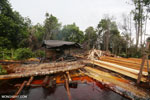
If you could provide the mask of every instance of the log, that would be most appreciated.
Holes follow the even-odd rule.
[[[66,73],[69,80],[69,84],[72,80],[71,77],[68,70],[67,72],[66,72]]]
[[[69,100],[72,100],[70,91],[69,87],[69,83],[68,79],[66,75],[64,75],[65,79],[65,86],[67,91],[68,97]]]
[[[44,86],[44,87],[48,84],[49,78],[49,76],[45,76],[44,80],[43,81],[42,86]]]
[[[16,98],[20,93],[24,87],[26,85],[27,81],[24,81],[17,92],[15,94],[11,100],[15,100]]]
[[[31,76],[26,85],[26,86],[30,86],[30,85],[34,78],[35,77]]]
[[[20,67],[20,66],[16,68],[16,72],[17,71],[19,72],[9,74],[7,75],[0,75],[0,80],[9,79],[20,78],[34,76],[39,76],[53,74],[61,72],[63,72],[77,69],[85,67],[84,66],[84,62],[80,61],[75,61],[73,62],[69,62],[63,63],[65,62],[58,63],[60,62],[56,63],[52,63],[38,64],[40,65],[36,64],[32,64],[22,67]]]

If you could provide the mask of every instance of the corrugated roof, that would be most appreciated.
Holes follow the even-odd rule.
[[[58,40],[44,40],[42,46],[42,47],[46,47],[47,49],[51,49],[64,48],[68,48],[73,47],[80,48],[81,47],[80,44],[76,43],[77,42],[73,42]]]

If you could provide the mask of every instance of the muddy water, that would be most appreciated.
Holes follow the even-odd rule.
[[[110,90],[106,88],[100,83],[95,81],[88,77],[74,77],[73,80],[74,81],[78,82],[77,87],[72,88],[70,87],[71,96],[72,100],[127,100],[127,99]],[[27,100],[69,100],[68,97],[66,89],[64,86],[63,81],[59,80],[59,78],[57,78],[56,82],[58,83],[59,81],[59,84],[57,84],[56,88],[50,88],[36,87],[28,89],[24,89],[21,93],[23,95],[27,95],[28,97],[28,98],[23,100]],[[35,80],[31,83],[34,84],[41,84],[42,82],[42,80]],[[24,99],[16,99],[18,100],[22,100]]]

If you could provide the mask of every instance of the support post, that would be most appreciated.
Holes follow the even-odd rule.
[[[28,81],[24,81],[17,92],[15,94],[12,99],[9,100],[16,100],[16,98],[20,93],[26,84],[27,82]]]
[[[70,91],[69,87],[69,83],[68,79],[66,75],[64,75],[65,81],[65,85],[67,92],[69,100],[72,100]]]
[[[35,77],[31,76],[26,85],[26,86],[30,86],[31,83],[34,78]]]
[[[150,37],[148,37],[147,40],[146,48],[145,49],[144,56],[143,56],[141,65],[140,70],[138,75],[137,84],[139,84],[141,80],[143,68],[144,66],[145,60],[148,60],[149,47],[150,43]],[[147,68],[149,68],[149,64],[148,63]],[[149,72],[148,73],[149,75]]]
[[[139,84],[141,80],[142,74],[143,69],[146,57],[146,55],[144,55],[142,59],[142,61],[139,73],[138,75],[137,84]]]

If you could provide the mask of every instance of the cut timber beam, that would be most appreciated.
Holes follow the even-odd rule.
[[[140,88],[138,88],[134,85],[130,83],[130,81],[123,78],[120,78],[113,75],[107,72],[102,71],[94,68],[89,67],[85,67],[83,68],[87,71],[82,71],[83,73],[92,78],[100,82],[103,82],[101,83],[110,89],[118,93],[127,97],[131,98],[131,100],[136,100],[134,99],[141,98],[143,100],[148,100],[150,97],[150,96],[149,92],[146,91]]]
[[[135,73],[131,71],[123,69],[122,70],[122,66],[121,68],[118,66],[113,66],[116,64],[111,64],[109,63],[96,60],[92,60],[94,61],[88,61],[92,63],[90,64],[94,64],[100,67],[113,71],[121,74],[132,78],[135,79],[137,79],[138,78],[137,73]],[[144,77],[142,77],[141,80],[142,82],[146,82],[146,78]]]
[[[139,73],[139,70],[134,69],[123,66],[118,65],[116,64],[103,61],[97,60],[93,60],[95,61],[102,64],[109,65],[113,67],[118,68],[123,70],[128,71],[132,73],[137,74]],[[149,74],[147,72],[143,72],[142,75],[147,76]]]

